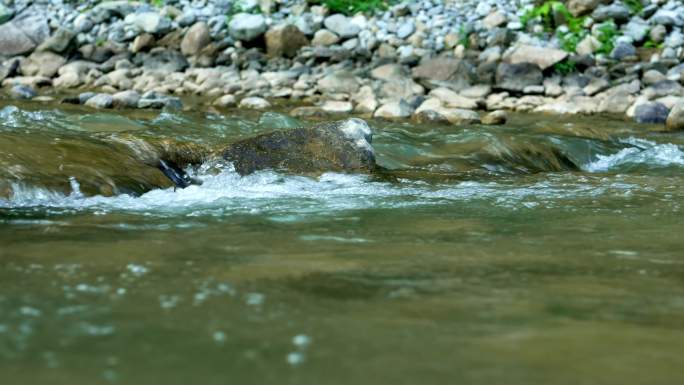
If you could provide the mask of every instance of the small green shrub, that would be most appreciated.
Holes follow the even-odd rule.
[[[469,49],[470,47],[470,35],[463,24],[459,27],[458,36],[459,38],[458,43],[459,45],[463,45],[465,49]]]
[[[554,17],[554,12],[561,14],[565,20],[569,30],[574,33],[578,33],[581,32],[585,17],[578,18],[572,15],[564,4],[558,1],[547,1],[542,4],[526,11],[520,18],[521,24],[525,27],[532,20],[539,18],[546,31],[553,31],[560,25],[556,25]]]
[[[373,13],[373,12],[387,9],[390,5],[397,2],[396,0],[309,0],[309,3],[324,5],[333,13],[341,13],[347,15],[353,15],[360,12],[363,13]]]
[[[617,27],[613,20],[608,20],[598,26],[598,34],[596,37],[600,44],[599,48],[597,49],[596,53],[609,55],[615,47],[615,41],[619,34]]]
[[[630,9],[631,13],[637,15],[642,13],[644,7],[640,0],[623,0],[623,3]]]
[[[586,32],[583,31],[579,33],[568,31],[570,32],[564,33],[557,32],[557,37],[558,37],[561,49],[567,52],[574,53],[579,42],[586,36]]]
[[[646,48],[654,48],[661,49],[664,47],[664,43],[663,42],[659,43],[657,43],[651,39],[649,39],[644,43],[643,47]]]
[[[559,74],[564,76],[577,71],[576,65],[577,63],[571,60],[567,59],[555,64],[554,65],[553,67],[555,72]]]

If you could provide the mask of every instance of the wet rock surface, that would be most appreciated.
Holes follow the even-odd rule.
[[[324,123],[311,127],[277,131],[252,137],[232,144],[222,152],[221,156],[232,163],[236,171],[242,175],[265,169],[272,169],[298,173],[318,173],[328,171],[372,172],[377,169],[372,145],[372,132],[366,122],[360,119],[348,119],[328,123]]]

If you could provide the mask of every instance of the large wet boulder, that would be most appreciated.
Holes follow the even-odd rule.
[[[312,127],[298,128],[272,132],[239,141],[229,146],[221,154],[222,158],[232,163],[237,173],[244,175],[260,170],[269,169],[298,173],[317,173],[329,171],[348,172],[371,172],[377,169],[374,151],[371,145],[372,139],[372,131],[366,122],[360,119],[354,118],[346,120],[324,123]]]

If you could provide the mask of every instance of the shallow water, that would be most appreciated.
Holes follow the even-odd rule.
[[[393,171],[396,179],[329,173],[302,177],[267,170],[242,178],[220,163],[187,170],[205,183],[176,191],[158,170],[144,163],[156,140],[168,140],[215,148],[246,135],[299,124],[281,115],[142,112],[98,113],[73,107],[30,105],[0,107],[0,376],[7,384],[351,384],[675,384],[684,381],[681,355],[684,344],[684,219],[684,135],[656,133],[653,127],[596,117],[560,118],[534,115],[516,116],[504,127],[417,126],[407,123],[371,122],[379,163]]]

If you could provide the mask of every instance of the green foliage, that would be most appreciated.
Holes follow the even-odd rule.
[[[469,49],[470,47],[470,38],[469,40],[470,35],[467,31],[464,25],[459,26],[458,36],[459,38],[458,43],[459,45],[463,45],[465,49]]]
[[[577,70],[576,65],[577,63],[571,60],[567,59],[555,64],[554,65],[553,67],[555,72],[559,74],[564,76],[574,72]]]
[[[94,43],[97,47],[101,47],[102,46],[106,43],[106,40],[102,38],[97,38]]]
[[[570,31],[564,34],[557,31],[557,36],[559,40],[561,49],[565,51],[570,53],[574,53],[579,42],[583,39],[586,34],[584,31],[577,33]]]
[[[643,10],[644,7],[640,0],[623,0],[623,3],[631,10],[632,14],[640,14]]]
[[[547,1],[542,4],[526,11],[520,18],[521,25],[526,26],[531,21],[539,18],[546,31],[553,31],[560,25],[556,25],[554,13],[561,15],[570,31],[574,33],[580,33],[584,22],[584,17],[577,18],[572,15],[564,4],[558,1]]]
[[[165,4],[165,0],[150,0],[150,2],[154,7],[158,8],[162,8]]]
[[[660,43],[656,43],[656,42],[649,38],[644,44],[643,47],[646,48],[654,48],[661,49],[664,47],[664,43],[662,42]]]
[[[598,33],[596,37],[600,44],[599,48],[597,49],[596,53],[609,55],[615,47],[615,41],[619,34],[616,24],[612,20],[608,20],[598,26]]]
[[[363,13],[372,13],[379,10],[384,10],[397,1],[395,0],[309,0],[309,3],[324,5],[334,13],[341,13],[347,15],[352,15],[360,12]]]
[[[525,26],[532,20],[539,20],[547,32],[556,30],[556,34],[559,40],[561,48],[568,52],[575,52],[577,45],[587,33],[583,26],[585,19],[584,17],[574,17],[563,3],[556,1],[547,1],[542,4],[526,11],[520,19],[521,23]],[[561,25],[557,25],[556,16],[565,24],[568,30],[563,32],[556,29]]]

